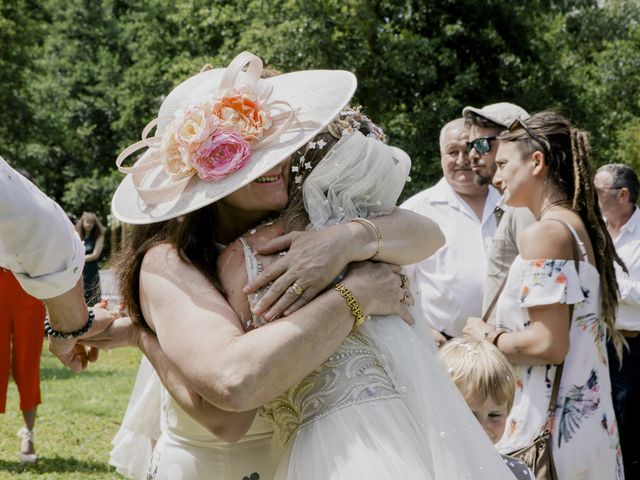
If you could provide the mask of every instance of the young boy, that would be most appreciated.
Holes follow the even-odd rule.
[[[497,443],[503,435],[506,425],[506,420],[512,406],[515,392],[515,381],[514,372],[509,362],[497,348],[488,342],[479,341],[469,337],[457,337],[448,342],[439,352],[440,358],[465,400],[493,443]],[[533,473],[521,460],[502,455],[506,463],[518,480],[535,480]]]

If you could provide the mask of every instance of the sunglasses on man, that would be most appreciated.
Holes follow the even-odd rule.
[[[488,153],[491,149],[491,142],[496,140],[496,136],[491,136],[487,137],[481,137],[477,138],[472,141],[466,141],[467,152],[471,152],[471,150],[475,148],[476,152],[482,155]]]

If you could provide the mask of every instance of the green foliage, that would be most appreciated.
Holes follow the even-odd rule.
[[[99,361],[80,374],[75,374],[61,365],[48,351],[45,342],[41,366],[41,388],[43,403],[39,408],[35,428],[35,445],[39,460],[32,466],[22,466],[18,461],[19,440],[15,433],[23,426],[15,384],[10,384],[6,413],[0,423],[0,480],[43,478],[54,480],[116,479],[121,478],[108,463],[111,440],[115,434],[124,414],[141,356],[138,350],[131,348],[118,349],[111,352],[102,352]]]
[[[206,63],[224,67],[240,50],[251,50],[281,72],[310,68],[336,68],[354,71],[360,83],[354,100],[386,129],[391,142],[407,150],[413,159],[413,180],[406,194],[432,183],[441,175],[437,142],[440,126],[460,114],[462,106],[510,100],[532,111],[556,107],[592,133],[597,163],[637,159],[638,100],[640,91],[640,5],[634,0],[521,0],[440,0],[427,2],[404,0],[233,0],[17,0],[0,6],[0,78],[4,87],[0,93],[0,133],[5,141],[2,154],[33,173],[40,186],[74,212],[88,204],[104,218],[117,177],[113,161],[121,149],[139,138],[142,127],[153,118],[168,91]]]

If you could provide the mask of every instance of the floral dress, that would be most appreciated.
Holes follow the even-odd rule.
[[[497,305],[496,328],[514,332],[526,330],[530,327],[529,307],[559,303],[574,305],[573,315],[570,328],[570,349],[565,359],[552,431],[554,461],[560,479],[618,480],[624,478],[616,420],[612,404],[604,324],[600,316],[600,278],[597,269],[586,261],[581,261],[578,274],[574,261],[553,259],[525,260],[518,256],[511,266],[506,284]],[[556,365],[516,365],[516,391],[514,404],[507,421],[505,433],[497,446],[501,452],[506,454],[525,446],[541,433],[551,393]],[[578,242],[585,258],[584,246]]]

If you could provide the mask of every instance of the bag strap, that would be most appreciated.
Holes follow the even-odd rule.
[[[496,292],[493,298],[482,317],[482,322],[487,323],[488,322],[492,312],[506,283],[508,276],[508,272],[504,278]]]
[[[557,366],[554,378],[552,391],[547,411],[547,419],[543,429],[543,433],[551,434],[551,428],[555,414],[557,400],[564,364],[563,362]],[[562,223],[566,228],[568,230],[571,241],[574,264],[577,272],[579,274],[580,269],[579,265],[580,261],[579,249],[573,229],[565,222],[561,220],[553,218],[550,218],[546,220],[553,220]],[[574,309],[574,305],[572,303],[569,307],[569,329],[571,326],[572,318]]]

